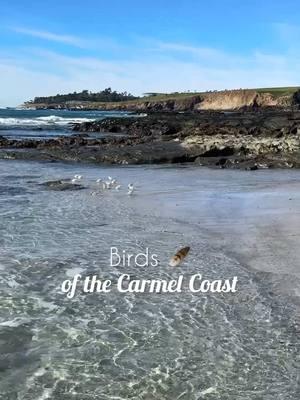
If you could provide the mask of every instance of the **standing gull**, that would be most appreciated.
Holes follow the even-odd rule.
[[[128,195],[132,195],[134,190],[134,187],[132,183],[131,183],[129,184],[128,185],[128,192],[127,193]]]

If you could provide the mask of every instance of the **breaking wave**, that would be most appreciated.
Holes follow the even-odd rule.
[[[47,116],[32,118],[16,118],[8,117],[0,118],[0,128],[11,128],[18,127],[16,128],[27,127],[65,127],[70,124],[75,123],[79,123],[94,120],[90,118],[77,118],[61,117],[53,115],[49,115],[51,116]]]

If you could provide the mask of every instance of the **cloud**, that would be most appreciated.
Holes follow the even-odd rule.
[[[128,53],[120,53],[117,59],[106,58],[98,56],[69,56],[65,54],[38,48],[25,48],[6,54],[0,54],[0,105],[17,105],[36,96],[51,95],[59,93],[78,91],[85,89],[96,91],[109,87],[117,90],[126,91],[139,95],[145,92],[157,91],[161,92],[214,90],[218,89],[267,87],[274,86],[293,86],[299,84],[300,57],[298,52],[293,53],[292,62],[290,52],[285,54],[269,53],[257,50],[249,53],[244,57],[232,52],[227,52],[212,48],[200,47],[179,43],[158,42],[153,40],[146,46],[128,48]]]
[[[41,72],[35,72],[25,68],[19,67],[14,64],[4,63],[0,61],[0,84],[1,88],[0,101],[0,106],[16,106],[21,104],[26,100],[30,99],[36,96],[43,95],[43,93],[64,92],[72,91],[73,83],[75,82],[69,82],[64,79],[54,75]]]
[[[193,46],[185,43],[181,43],[165,42],[157,41],[152,49],[152,50],[156,51],[176,53],[181,53],[187,55],[191,55],[197,57],[214,59],[218,58],[222,58],[226,56],[226,54],[220,50],[212,48],[207,47],[203,47]]]
[[[58,42],[82,48],[86,47],[88,45],[88,41],[82,39],[78,37],[70,35],[63,35],[41,30],[30,29],[21,27],[14,27],[10,29],[14,31],[14,32],[33,37],[50,41]]]

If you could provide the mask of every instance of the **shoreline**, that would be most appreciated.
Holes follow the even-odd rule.
[[[139,338],[140,343],[149,343],[149,333],[164,347],[170,344],[170,338],[177,338],[175,328],[180,333],[174,347],[180,358],[184,350],[188,361],[203,346],[210,342],[212,351],[216,348],[215,344],[228,337],[230,351],[238,337],[239,349],[230,353],[238,363],[242,356],[256,368],[261,368],[261,356],[272,366],[274,360],[269,358],[269,348],[274,349],[275,365],[279,355],[289,367],[289,371],[297,371],[297,359],[292,357],[296,336],[299,330],[298,310],[278,286],[278,281],[289,282],[280,272],[275,275],[257,275],[236,257],[229,254],[233,243],[242,250],[247,246],[256,258],[257,266],[262,267],[257,256],[274,253],[278,263],[283,266],[293,264],[295,268],[299,263],[286,260],[286,253],[299,260],[299,251],[290,240],[291,229],[288,220],[278,207],[286,209],[294,223],[295,233],[299,230],[298,171],[262,171],[254,173],[228,170],[220,171],[193,168],[143,167],[106,167],[54,164],[7,163],[1,160],[2,185],[13,191],[2,203],[4,250],[3,287],[4,301],[11,301],[11,291],[19,318],[14,320],[8,312],[4,316],[4,333],[11,340],[29,336],[32,326],[38,333],[29,350],[39,355],[46,338],[50,342],[49,353],[57,352],[40,365],[49,371],[48,366],[58,362],[56,354],[68,346],[72,347],[64,357],[62,368],[71,364],[78,353],[74,354],[74,348],[91,361],[89,337],[99,331],[105,338],[107,346],[93,344],[91,374],[94,374],[94,365],[102,358],[112,360],[110,348],[116,355],[128,345],[128,337]],[[205,279],[213,280],[238,276],[239,280],[236,293],[165,293],[119,293],[115,288],[116,279],[122,272],[130,274],[132,280],[154,278],[161,279],[176,279],[181,272],[187,278],[196,273],[202,273]],[[38,184],[45,180],[70,177],[76,174],[83,174],[83,184],[95,185],[98,177],[110,175],[122,182],[135,182],[137,186],[136,196],[127,196],[125,191],[115,192],[108,191],[98,196],[90,196],[91,188],[71,193],[47,191]],[[161,267],[106,267],[111,243],[131,253],[143,251],[145,244],[162,258]],[[114,288],[110,294],[77,292],[71,302],[60,290],[62,281],[73,278],[78,273],[85,277],[97,274],[103,279],[113,280]],[[182,244],[191,245],[191,252],[180,268],[174,270],[164,264]],[[265,246],[258,249],[253,246],[257,236],[253,230],[253,223],[259,230],[264,217],[272,224],[261,231]],[[143,345],[139,346],[134,345],[124,354],[127,367],[131,359],[139,359],[145,356]],[[274,214],[266,212],[270,202],[276,208],[281,221],[286,223],[274,244],[274,232],[278,232],[278,217],[274,226]],[[75,337],[53,335],[58,326],[62,326]],[[295,183],[295,200],[288,202],[289,197],[294,197],[286,186],[286,182]],[[277,192],[266,201],[261,192],[268,196],[273,181]],[[277,189],[285,200],[281,205]],[[224,364],[228,371],[232,371],[232,364]],[[11,286],[14,281],[22,283],[16,288]],[[287,243],[287,253],[283,251],[282,243]],[[27,336],[19,332],[25,325]],[[204,370],[211,365],[204,360]],[[145,321],[149,321],[149,329],[145,330]],[[189,338],[183,342],[182,332]],[[128,335],[122,334],[125,325]],[[249,230],[252,237],[244,236]],[[255,205],[265,205],[262,210]],[[27,248],[32,248],[32,253],[28,254]],[[22,301],[26,294],[27,304]],[[31,369],[30,359],[26,365]],[[18,327],[9,327],[17,322]],[[269,373],[273,380],[274,371]],[[45,319],[45,312],[51,316]],[[199,337],[204,339],[199,345]]]
[[[218,91],[154,94],[130,100],[120,101],[115,102],[111,101],[105,101],[77,100],[70,94],[68,100],[59,101],[59,95],[56,100],[46,97],[35,103],[33,101],[24,103],[22,107],[32,109],[47,109],[90,110],[144,112],[190,112],[194,111],[198,112],[203,110],[210,111],[256,110],[275,109],[291,109],[300,106],[299,87],[290,87],[282,88],[269,88],[222,90]]]
[[[218,168],[247,169],[252,170],[268,168],[300,168],[300,111],[273,111],[223,113],[222,112],[180,113],[151,113],[145,116],[132,116],[124,118],[116,117],[111,117],[100,120],[72,124],[73,135],[38,140],[32,139],[15,140],[6,138],[0,135],[0,159],[15,159],[49,161],[70,161],[99,164],[139,165],[140,164],[193,163],[197,165]]]

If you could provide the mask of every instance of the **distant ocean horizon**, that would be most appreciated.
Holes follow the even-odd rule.
[[[3,136],[7,138],[17,138],[15,139],[30,138],[41,139],[49,137],[55,137],[64,135],[73,134],[72,128],[72,124],[85,122],[102,119],[109,117],[123,117],[128,115],[129,113],[113,111],[81,111],[59,110],[34,110],[6,107],[8,108],[0,108],[0,136]]]

